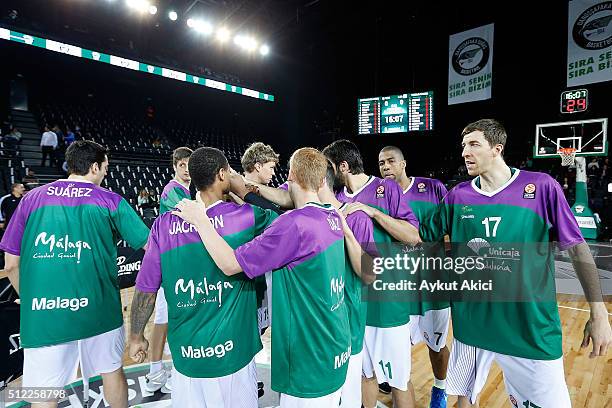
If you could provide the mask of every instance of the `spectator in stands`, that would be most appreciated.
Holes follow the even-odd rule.
[[[69,127],[67,129],[66,135],[64,139],[65,147],[67,148],[71,143],[75,141],[75,134],[73,133]]]
[[[597,158],[593,158],[589,164],[588,164],[587,168],[588,170],[592,170],[599,169],[600,167]]]
[[[76,124],[74,133],[75,135],[75,139],[77,140],[81,140],[82,138],[81,129],[79,125],[77,125]]]
[[[29,169],[26,176],[22,179],[22,181],[28,189],[29,190],[38,186],[40,183],[39,179],[36,176],[34,170],[30,169]]]
[[[3,223],[3,228],[7,227],[21,199],[25,193],[25,186],[21,183],[13,183],[11,186],[11,194],[6,196],[2,198],[0,205],[0,217]]]
[[[152,201],[150,195],[150,194],[147,189],[142,189],[139,193],[137,199],[137,204],[141,209],[150,208],[152,205]]]
[[[161,147],[161,141],[159,137],[157,137],[153,140],[152,145],[155,148],[157,148]]]
[[[9,131],[2,139],[3,142],[8,151],[9,156],[14,156],[17,149],[17,147],[20,142],[22,134],[15,127],[11,125]]]
[[[40,144],[42,151],[42,155],[41,166],[45,167],[45,163],[47,156],[49,159],[49,166],[54,166],[54,152],[58,145],[58,141],[57,136],[54,132],[50,131],[49,127],[45,125],[44,132],[42,135]]]
[[[250,145],[245,151],[241,159],[241,162],[246,180],[265,185],[269,184],[275,174],[275,167],[279,160],[279,154],[276,153],[271,146],[260,142],[257,142]]]

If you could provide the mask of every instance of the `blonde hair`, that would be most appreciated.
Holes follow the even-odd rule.
[[[313,192],[317,192],[322,185],[327,172],[327,159],[320,151],[314,148],[307,147],[296,150],[292,155],[290,161],[290,170],[296,183],[305,190]]]
[[[255,164],[257,163],[264,164],[268,162],[274,162],[275,164],[279,162],[279,154],[276,153],[270,145],[266,145],[261,142],[257,142],[250,145],[245,151],[241,159],[241,163],[244,171],[249,173],[255,170]]]

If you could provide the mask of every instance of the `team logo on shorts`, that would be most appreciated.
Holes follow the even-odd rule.
[[[510,397],[510,401],[515,408],[518,408],[518,403],[514,396],[512,395],[508,396]]]
[[[524,188],[523,198],[526,199],[533,199],[535,198],[536,186],[532,183],[528,183]]]
[[[452,54],[452,68],[459,74],[465,76],[470,76],[482,70],[488,64],[490,53],[490,47],[488,43],[485,39],[478,37],[472,37],[460,43]]]
[[[381,185],[377,187],[376,193],[376,197],[377,199],[384,198],[385,188],[383,185]]]
[[[612,1],[605,1],[588,8],[578,16],[574,23],[572,31],[572,36],[575,43],[581,48],[589,50],[598,50],[606,48],[612,45]]]
[[[422,183],[422,182],[417,185],[418,189],[419,192],[421,193],[426,192],[426,187],[425,183]]]

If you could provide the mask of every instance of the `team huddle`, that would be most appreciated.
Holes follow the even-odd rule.
[[[496,120],[485,119],[469,124],[461,134],[462,155],[472,180],[447,191],[439,180],[407,176],[403,151],[390,145],[377,154],[381,178],[365,174],[362,156],[354,142],[338,140],[321,150],[301,147],[290,156],[288,181],[278,188],[268,186],[279,158],[270,147],[256,142],[243,155],[244,176],[231,169],[222,151],[209,147],[175,149],[173,160],[175,177],[162,192],[159,216],[149,230],[123,197],[100,187],[109,164],[105,148],[90,141],[75,141],[65,153],[70,176],[31,191],[21,202],[0,245],[6,256],[6,270],[21,299],[21,339],[24,350],[23,387],[64,387],[75,378],[79,364],[84,376],[102,375],[105,399],[113,407],[127,407],[127,386],[121,365],[126,341],[116,270],[116,239],[121,238],[134,248],[146,248],[132,301],[128,339],[129,356],[138,363],[151,359],[147,390],[171,392],[173,407],[242,408],[258,407],[258,389],[255,355],[262,349],[261,334],[271,326],[271,388],[280,394],[281,408],[376,407],[380,383],[389,383],[395,408],[416,406],[411,381],[411,346],[426,342],[434,378],[429,407],[446,407],[447,395],[458,395],[459,407],[476,406],[493,360],[502,368],[509,401],[517,408],[572,407],[563,369],[560,324],[554,282],[554,258],[551,250],[515,259],[513,272],[501,275],[500,284],[529,293],[529,300],[505,301],[403,298],[396,293],[376,298],[376,281],[394,278],[372,272],[377,259],[401,254],[445,257],[446,245],[485,245],[555,243],[570,255],[592,310],[582,346],[592,345],[591,357],[605,356],[612,337],[595,264],[559,185],[549,175],[511,168],[502,159],[507,133]],[[173,364],[171,374],[161,364],[166,334]],[[439,271],[422,267],[412,278],[420,280]],[[149,341],[144,336],[145,326],[155,312],[154,325]],[[446,346],[450,320],[454,331],[451,349]],[[190,200],[189,184],[197,190],[195,200]],[[57,400],[39,406],[57,407]]]

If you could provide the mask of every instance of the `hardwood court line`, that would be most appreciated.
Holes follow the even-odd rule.
[[[590,310],[565,306],[558,305],[559,308],[563,308],[568,309],[579,311],[588,312],[590,312]],[[611,316],[612,316],[612,313],[606,313]]]

